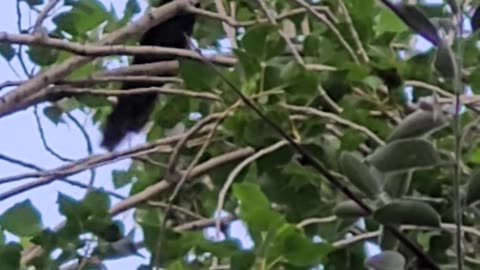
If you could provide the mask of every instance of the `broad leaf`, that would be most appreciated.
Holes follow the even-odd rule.
[[[42,220],[40,213],[33,205],[29,199],[21,202],[17,203],[5,211],[0,217],[0,226],[11,233],[21,237],[27,237],[32,236],[41,231],[43,225]]]

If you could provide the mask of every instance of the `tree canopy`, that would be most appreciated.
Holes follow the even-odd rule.
[[[29,168],[27,173],[0,178],[0,183],[19,183],[13,189],[0,193],[0,202],[12,205],[0,215],[0,269],[104,269],[107,261],[148,253],[139,269],[390,269],[480,269],[478,255],[480,182],[478,133],[480,56],[477,30],[480,26],[479,1],[307,0],[201,0],[149,1],[146,11],[140,0],[127,0],[122,12],[100,0],[17,0],[17,15],[35,14],[26,27],[19,18],[18,32],[0,32],[0,52],[6,63],[19,62],[24,80],[2,82],[0,86],[0,119],[34,107],[35,119],[46,118],[58,127],[70,121],[83,132],[89,155],[77,160],[64,158],[48,145],[40,127],[45,149],[64,163],[60,167],[43,169],[28,162],[0,155],[0,159]],[[160,94],[140,144],[129,145],[126,139],[116,151],[96,151],[96,142],[71,113],[81,113],[102,130],[117,98],[147,93]],[[139,37],[152,27],[185,12],[197,17],[189,49],[137,45]],[[58,210],[65,221],[54,228],[46,228],[41,210],[28,199],[12,203],[17,195],[58,180],[84,189],[83,199],[75,199],[68,192],[56,194]],[[131,161],[127,170],[112,170],[110,179],[95,179],[95,169],[124,160]],[[231,223],[241,221],[254,245],[246,249],[231,233]],[[129,64],[132,56],[174,55],[176,60],[145,64]],[[166,83],[161,87],[119,89],[122,82]],[[90,170],[92,177],[86,182],[73,181],[69,177]],[[133,215],[136,230],[127,230],[121,214]],[[127,195],[103,188],[102,181],[112,181],[115,189],[129,188]],[[365,242],[376,244],[382,252],[370,257]],[[133,239],[133,232],[142,235],[140,242]]]

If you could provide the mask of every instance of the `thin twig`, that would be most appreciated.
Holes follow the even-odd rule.
[[[290,50],[290,51],[299,65],[304,65],[304,62],[302,58],[296,49],[296,48],[288,36],[279,28],[278,27],[278,32],[281,37],[283,38]],[[271,14],[269,9],[264,1],[265,0],[257,0],[261,8],[271,24],[275,26],[279,26],[276,20],[272,14]]]
[[[47,151],[48,152],[58,159],[65,162],[71,162],[75,160],[68,158],[66,158],[57,153],[50,147],[48,143],[45,135],[44,132],[38,112],[38,106],[34,106],[34,114],[37,125],[38,130],[41,138],[42,143],[44,147]]]
[[[34,32],[34,33],[39,32],[40,32],[43,21],[47,18],[50,11],[54,9],[56,5],[61,1],[59,0],[50,0],[44,7],[39,14],[33,26]]]
[[[240,164],[236,166],[234,170],[230,172],[228,177],[222,188],[219,193],[215,213],[217,221],[216,224],[216,235],[217,239],[219,238],[220,228],[220,215],[223,208],[224,203],[227,193],[235,178],[241,171],[241,170],[247,166],[252,162],[260,158],[277,150],[286,145],[288,145],[287,141],[282,140],[270,146],[265,148],[258,151],[254,154],[241,162]]]
[[[323,23],[330,29],[342,45],[348,52],[354,61],[358,63],[359,62],[358,58],[353,50],[348,43],[344,38],[340,32],[335,26],[325,15],[320,13],[304,0],[292,0],[294,1],[299,5],[305,8],[306,10]]]
[[[369,58],[361,41],[357,31],[353,23],[348,10],[345,5],[344,0],[338,0],[337,4],[338,3],[343,12],[345,17],[346,23],[352,36],[352,38],[356,45],[358,50],[358,54],[361,56],[364,63],[368,63],[369,62]]]
[[[307,114],[316,116],[328,119],[336,123],[340,124],[357,131],[361,132],[365,134],[376,143],[381,146],[385,144],[385,142],[370,130],[363,126],[357,124],[332,113],[326,112],[321,111],[311,107],[306,107],[283,104],[282,106],[287,109],[294,112]]]

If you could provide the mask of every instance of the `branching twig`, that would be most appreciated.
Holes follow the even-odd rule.
[[[294,112],[307,114],[316,116],[328,119],[334,122],[342,125],[365,134],[376,143],[381,146],[385,144],[385,142],[369,129],[363,126],[357,124],[341,117],[335,114],[321,111],[314,108],[308,107],[296,106],[286,104],[282,106],[289,110]]]
[[[299,54],[294,45],[288,36],[279,28],[277,31],[278,31],[279,35],[283,38],[290,50],[295,59],[300,65],[304,65],[304,62],[302,58]],[[264,1],[265,0],[257,0],[257,1],[271,24],[275,26],[279,26],[274,16],[272,16],[269,9]]]

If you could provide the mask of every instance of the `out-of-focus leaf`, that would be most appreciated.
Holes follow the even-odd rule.
[[[406,264],[406,260],[404,256],[399,253],[395,251],[385,251],[381,253],[371,257],[366,260],[365,265],[376,270],[404,270]]]
[[[369,166],[362,162],[359,157],[352,153],[347,152],[343,152],[340,156],[340,162],[344,173],[353,185],[361,191],[366,194],[371,198],[374,198],[380,194],[382,190],[379,180],[373,175],[370,172]]]
[[[368,157],[367,160],[370,164],[374,165],[380,172],[396,172],[433,167],[441,162],[441,159],[439,154],[434,147],[431,142],[423,139],[406,139],[402,140],[398,140],[391,142],[386,145],[381,147]]]
[[[11,61],[15,55],[15,51],[12,45],[8,43],[0,43],[0,55],[2,55],[7,61]]]
[[[466,203],[469,204],[473,203],[479,200],[480,200],[480,170],[475,170],[471,175],[469,179],[467,188],[466,193]]]
[[[423,226],[440,227],[440,217],[438,213],[429,205],[423,202],[408,200],[398,200],[390,203],[386,205],[381,207],[374,212],[374,219],[383,224],[402,225],[414,225]]]
[[[335,215],[341,218],[356,218],[368,216],[369,214],[355,202],[351,200],[347,200],[339,203],[334,207],[333,212]]]
[[[32,236],[41,231],[43,225],[41,215],[39,211],[35,208],[29,199],[28,199],[21,202],[17,203],[5,211],[0,217],[0,226],[11,233],[21,237],[27,237]]]
[[[415,6],[410,4],[400,3],[392,3],[389,1],[381,1],[385,4],[399,17],[413,30],[429,41],[434,45],[438,45],[440,41],[440,37],[436,28],[431,22],[426,15]]]
[[[445,115],[440,112],[435,115],[433,111],[418,110],[413,113],[409,115],[404,119],[395,127],[390,135],[387,140],[388,142],[400,139],[403,139],[417,137],[434,132],[440,128],[445,126],[447,119]]]
[[[438,45],[437,53],[435,61],[435,67],[440,74],[446,78],[451,79],[455,78],[458,74],[458,67],[455,56],[453,52],[448,44],[446,40],[442,40]]]

